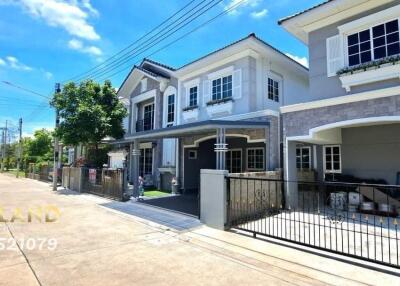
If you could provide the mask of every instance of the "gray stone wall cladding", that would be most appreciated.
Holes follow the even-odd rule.
[[[384,116],[400,116],[400,95],[394,96],[345,104],[343,104],[294,112],[282,114],[283,122],[283,130],[285,137],[293,136],[308,135],[310,129],[332,123],[348,120]]]

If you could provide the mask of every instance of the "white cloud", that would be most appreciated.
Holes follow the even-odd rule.
[[[68,43],[68,47],[71,49],[76,50],[83,53],[89,54],[94,56],[98,56],[102,55],[102,50],[95,46],[85,46],[83,42],[79,40],[75,39],[71,39]]]
[[[41,68],[40,70],[43,74],[45,78],[49,80],[53,78],[53,74],[51,72],[47,71],[46,70]]]
[[[294,55],[293,55],[289,53],[285,53],[286,55],[294,60],[307,67],[308,67],[308,59],[305,57],[301,57]]]
[[[3,1],[2,4],[10,4],[12,3],[20,6],[33,17],[44,20],[49,25],[55,27],[60,27],[67,31],[70,35],[89,40],[99,40],[100,38],[99,34],[95,31],[94,27],[88,23],[89,14],[94,15],[98,15],[98,11],[93,8],[89,0],[84,0],[80,1],[74,0],[17,0],[13,2],[9,1]]]
[[[224,3],[224,6],[225,10],[229,10],[227,9],[234,8],[228,12],[228,14],[233,15],[239,14],[241,10],[247,7],[255,8],[255,7],[259,6],[259,4],[264,0],[229,0],[228,3]]]
[[[33,69],[33,68],[27,65],[20,62],[16,57],[12,56],[8,56],[4,59],[0,58],[0,66],[10,67],[11,68],[16,70],[27,71],[32,71]]]
[[[250,14],[252,18],[259,19],[264,18],[266,15],[267,17],[268,11],[267,9],[263,9],[259,11],[254,11]]]

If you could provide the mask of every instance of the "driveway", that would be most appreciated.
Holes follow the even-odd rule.
[[[192,217],[163,213],[163,210],[140,204],[114,202],[94,196],[65,191],[52,192],[49,184],[27,179],[17,179],[0,174],[0,203],[2,219],[11,220],[13,215],[15,222],[0,223],[0,279],[0,285],[250,285],[362,285],[349,275],[342,277],[283,260],[278,257],[261,254],[265,249],[275,249],[268,244],[227,232],[216,232],[208,230]],[[48,219],[53,220],[57,218],[57,207],[61,215],[56,222],[39,222],[37,216],[32,216],[33,222],[27,222],[26,212],[29,207],[34,208],[36,215],[40,214],[36,208],[41,206],[49,215]],[[372,277],[383,283],[391,283],[390,277],[382,277],[375,273]],[[366,276],[365,271],[358,267],[357,272],[361,280]],[[248,248],[234,246],[238,237]],[[223,241],[226,234],[232,239],[229,243]],[[250,249],[256,245],[260,248],[256,252]],[[285,250],[281,247],[278,251],[284,256]],[[318,258],[312,261],[317,265],[321,264]],[[334,268],[325,261],[324,267]],[[1,249],[1,243],[5,244],[6,249]],[[296,255],[292,250],[289,255]],[[308,256],[301,252],[302,257]]]

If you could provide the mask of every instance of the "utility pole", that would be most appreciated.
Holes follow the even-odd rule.
[[[57,136],[54,136],[54,157],[53,176],[53,191],[56,191],[57,189],[58,175],[58,169],[59,149],[59,141]],[[55,125],[55,129],[56,131],[59,126],[59,111],[56,106],[56,114]],[[55,93],[57,94],[61,92],[61,87],[60,83],[56,83],[55,86]]]
[[[21,162],[22,156],[22,118],[20,118],[19,121],[19,152],[17,162],[17,172],[16,177],[19,178],[19,174]]]
[[[4,163],[5,151],[4,153],[5,147],[5,138],[4,134],[5,130],[4,128],[1,128],[2,132],[2,138],[1,136],[2,141],[1,150],[1,161],[0,172],[3,172],[4,168]]]
[[[5,128],[3,128],[3,144],[2,155],[1,168],[1,172],[4,172],[5,162],[6,153],[7,139],[7,134],[8,122],[6,119]]]

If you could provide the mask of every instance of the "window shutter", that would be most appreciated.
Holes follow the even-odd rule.
[[[210,80],[205,80],[203,83],[203,106],[206,106],[206,103],[210,101],[211,99],[211,95],[210,91],[211,93],[210,86]]]
[[[336,76],[337,71],[343,67],[344,66],[343,53],[342,39],[340,35],[337,35],[326,39],[327,55],[327,76],[329,77]]]
[[[242,95],[242,89],[241,85],[242,81],[242,76],[241,69],[240,69],[233,71],[233,98],[236,99],[240,99]]]

